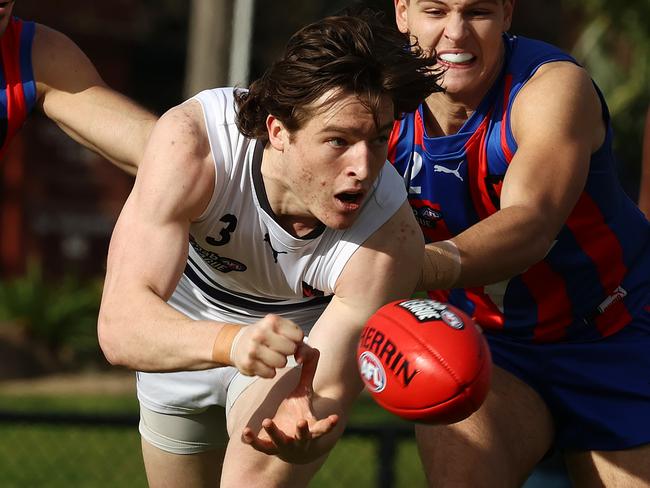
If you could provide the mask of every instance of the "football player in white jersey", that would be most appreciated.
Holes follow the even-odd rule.
[[[170,110],[156,125],[133,189],[116,226],[109,252],[107,275],[98,326],[100,343],[109,362],[137,370],[144,458],[150,486],[305,486],[343,431],[348,410],[362,388],[354,355],[362,325],[379,306],[411,294],[419,277],[423,250],[422,237],[405,197],[404,182],[386,161],[388,138],[395,118],[414,107],[438,86],[434,59],[408,48],[406,39],[371,14],[332,16],[298,31],[289,42],[283,57],[247,90],[211,89]],[[286,366],[293,355],[303,368]]]

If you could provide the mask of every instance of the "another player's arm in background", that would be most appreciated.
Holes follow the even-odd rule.
[[[100,76],[92,63],[76,44],[63,34],[41,24],[37,24],[32,49],[32,60],[38,95],[38,103],[43,112],[76,141],[105,157],[130,174],[135,174],[143,155],[146,143],[157,117],[126,97],[109,88]]]
[[[304,336],[296,324],[271,316],[243,329],[239,326],[206,320],[196,321],[175,310],[166,303],[180,279],[186,263],[190,222],[202,213],[212,196],[215,183],[215,173],[200,106],[194,100],[171,110],[160,119],[152,134],[132,191],[117,222],[110,244],[106,278],[98,322],[98,333],[102,350],[111,363],[143,371],[168,371],[204,369],[231,363],[228,346],[221,361],[215,359],[214,352],[217,338],[230,346],[233,336],[219,335],[232,329],[242,330],[242,337],[237,343],[237,366],[243,373],[271,377],[275,375],[275,368],[285,366],[287,355],[292,354]]]
[[[643,139],[641,171],[641,178],[639,192],[639,208],[645,213],[646,218],[650,220],[650,107],[649,105],[646,117]]]
[[[550,249],[560,230],[576,203],[585,185],[591,154],[604,142],[605,130],[600,102],[590,79],[585,71],[570,63],[558,62],[543,66],[521,91],[515,100],[512,111],[512,129],[518,148],[510,164],[503,183],[499,211],[453,238],[458,254],[446,244],[432,243],[427,246],[421,289],[442,289],[494,283],[514,276],[542,259]]]
[[[309,334],[309,344],[320,351],[320,359],[314,380],[312,404],[315,418],[324,418],[335,413],[341,421],[334,427],[332,435],[323,435],[306,443],[296,442],[291,438],[297,418],[291,416],[291,406],[288,401],[281,405],[273,419],[277,426],[289,439],[280,434],[278,444],[287,443],[278,448],[272,441],[259,439],[253,440],[253,433],[249,431],[243,438],[264,452],[277,455],[288,462],[305,462],[317,459],[331,449],[345,427],[345,421],[351,406],[363,387],[358,371],[356,360],[356,351],[361,330],[368,319],[379,307],[393,300],[409,297],[414,290],[422,263],[423,247],[422,236],[408,204],[404,203],[397,213],[360,247],[346,265],[337,283],[334,297]]]

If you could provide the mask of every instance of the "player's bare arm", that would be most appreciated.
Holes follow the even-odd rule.
[[[431,289],[478,285],[497,282],[521,272],[543,258],[550,249],[557,235],[576,203],[585,184],[590,156],[603,143],[605,132],[599,99],[588,75],[580,68],[570,63],[552,63],[543,67],[523,88],[515,100],[512,111],[512,130],[518,146],[503,183],[499,211],[452,239],[457,251],[439,243],[428,244],[422,289]],[[443,266],[442,273],[435,273],[438,265]]]
[[[266,419],[263,431],[256,438],[251,429],[244,430],[244,440],[266,454],[275,454],[289,462],[307,462],[315,460],[331,449],[345,426],[347,413],[363,386],[357,373],[355,353],[361,329],[369,317],[381,306],[390,301],[410,296],[414,289],[422,261],[423,245],[421,233],[406,202],[394,216],[353,255],[339,278],[332,301],[315,325],[309,336],[309,344],[320,351],[320,360],[313,381],[313,391],[308,390],[303,397],[305,416],[313,419],[295,417],[295,398],[281,404],[273,419]],[[315,419],[322,419],[318,425]]]
[[[201,214],[211,198],[215,182],[214,168],[198,102],[189,102],[165,114],[155,127],[133,190],[118,220],[109,249],[107,273],[98,326],[100,344],[110,362],[143,371],[168,371],[204,369],[234,362],[246,374],[273,376],[276,368],[286,365],[286,356],[292,354],[302,337],[300,329],[291,322],[276,316],[268,316],[243,332],[236,349],[225,348],[224,357],[215,357],[215,346],[221,341],[231,345],[234,336],[219,336],[225,329],[240,331],[241,326],[208,321],[194,321],[166,304],[181,277],[187,257],[190,222]]]
[[[122,95],[109,88],[100,76],[92,63],[76,44],[63,34],[41,24],[37,24],[32,50],[33,66],[38,95],[38,104],[42,111],[73,139],[110,160],[125,171],[134,175],[142,158],[147,140],[157,117]]]

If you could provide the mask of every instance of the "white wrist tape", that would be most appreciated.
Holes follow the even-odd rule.
[[[421,290],[449,289],[455,286],[461,274],[461,255],[455,243],[450,240],[445,240],[426,245],[421,281],[418,287]]]
[[[232,342],[229,355],[230,361],[230,362],[233,366],[235,364],[234,359],[234,353],[237,345],[246,327],[242,326],[233,339]]]

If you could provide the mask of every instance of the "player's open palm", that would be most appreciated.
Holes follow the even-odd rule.
[[[288,356],[295,354],[298,347],[302,342],[304,334],[298,325],[292,321],[270,313],[262,319],[255,323],[244,327],[234,340],[231,349],[231,362],[242,374],[251,376],[255,375],[265,378],[274,378],[277,370],[286,366]]]
[[[312,408],[313,392],[313,381],[319,357],[319,351],[303,343],[296,352],[296,360],[302,364],[301,375],[297,386],[286,399],[282,401],[272,419],[268,418],[263,420],[261,431],[256,435],[250,427],[243,429],[242,440],[259,451],[271,455],[275,455],[287,462],[300,464],[311,462],[322,454],[312,448],[313,442],[332,431],[338,420],[338,415],[330,415],[323,419],[316,419]]]

